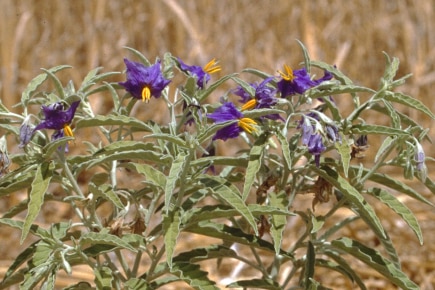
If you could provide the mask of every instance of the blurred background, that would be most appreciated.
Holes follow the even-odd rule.
[[[376,89],[386,63],[382,51],[400,59],[401,64],[398,77],[412,72],[413,77],[402,87],[402,91],[417,98],[435,112],[435,103],[432,99],[435,86],[435,0],[406,0],[388,1],[366,0],[343,1],[267,0],[262,1],[242,0],[142,0],[53,1],[49,0],[0,0],[0,99],[9,109],[20,100],[21,93],[31,79],[41,73],[40,69],[65,64],[73,66],[64,77],[65,84],[70,78],[78,86],[89,70],[102,66],[104,71],[120,71],[124,69],[123,58],[132,55],[123,47],[128,46],[140,51],[152,61],[167,52],[179,57],[189,64],[203,65],[213,58],[219,59],[223,69],[221,75],[239,71],[248,66],[273,74],[285,63],[298,69],[303,57],[296,39],[304,43],[313,59],[335,64],[356,83]],[[433,220],[435,216],[433,209],[411,201],[407,203],[415,212],[422,226],[426,244],[421,247],[409,229],[401,228],[396,239],[400,256],[404,257],[404,271],[425,289],[434,289],[435,273],[435,248],[430,242],[435,238]],[[427,127],[432,127],[434,123],[424,116],[420,118],[417,112],[410,111],[409,115]],[[366,281],[373,280],[372,289],[386,289],[384,284],[369,273]],[[397,223],[394,216],[384,218],[394,233]],[[16,252],[10,250],[1,263],[7,265]],[[427,155],[433,156],[432,144],[425,144]],[[435,200],[428,192],[421,192],[434,202]],[[9,152],[17,152],[18,148],[9,148]],[[96,103],[97,108],[106,104]],[[432,129],[430,136],[435,137]]]

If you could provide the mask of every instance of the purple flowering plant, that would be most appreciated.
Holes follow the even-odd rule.
[[[312,60],[302,44],[305,65],[271,72],[248,68],[239,73],[224,74],[225,68],[214,59],[204,66],[186,64],[182,58],[166,54],[152,64],[139,51],[129,48],[123,71],[101,72],[101,68],[90,71],[80,86],[64,85],[55,73],[70,67],[60,66],[44,71],[30,82],[21,99],[21,113],[15,113],[0,104],[0,128],[3,135],[0,139],[0,196],[25,193],[26,199],[1,215],[0,225],[20,231],[23,251],[9,267],[1,282],[2,289],[19,283],[21,289],[54,289],[60,272],[76,277],[76,266],[84,267],[90,274],[71,284],[68,289],[167,289],[172,283],[181,282],[195,289],[247,288],[270,289],[318,289],[328,286],[318,276],[327,271],[336,272],[344,276],[354,288],[368,289],[354,261],[365,264],[402,289],[418,289],[418,285],[400,267],[400,257],[373,204],[382,203],[405,222],[422,244],[423,236],[416,217],[397,196],[398,192],[418,201],[433,206],[419,191],[392,177],[386,169],[400,170],[406,179],[414,179],[435,194],[435,184],[429,175],[426,163],[433,160],[424,150],[428,131],[396,108],[398,104],[435,119],[434,114],[420,101],[397,90],[408,76],[396,79],[399,60],[385,55],[386,68],[379,88],[374,89],[355,84],[334,65]],[[48,202],[60,203],[70,208],[71,218],[58,220],[50,225],[40,224],[38,218]],[[347,237],[344,229],[358,220],[366,224],[379,243],[374,247],[368,239]],[[90,103],[95,98],[112,103],[112,111],[101,115]],[[56,85],[54,91],[44,91],[42,84],[51,81]],[[383,125],[373,122],[370,114],[382,115]],[[168,112],[154,111],[163,102]],[[305,205],[307,193],[312,195],[311,204]],[[220,266],[224,263],[229,263],[230,273]],[[345,208],[347,216],[336,213]],[[14,139],[19,146],[12,151]],[[238,271],[242,268],[250,269],[243,274]]]

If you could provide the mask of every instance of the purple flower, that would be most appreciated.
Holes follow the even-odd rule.
[[[321,166],[320,165],[320,156],[322,152],[326,150],[326,148],[323,142],[322,136],[318,133],[313,133],[310,137],[307,144],[305,144],[308,148],[308,152],[313,155],[315,156],[315,162],[317,167]]]
[[[73,137],[73,133],[70,125],[74,117],[76,110],[80,103],[80,100],[72,103],[70,107],[66,110],[64,110],[63,103],[59,102],[54,103],[48,106],[42,106],[42,111],[45,117],[45,119],[41,122],[33,129],[33,133],[38,130],[45,129],[52,129],[57,131],[51,136],[53,140],[63,137],[64,135],[68,136]]]
[[[212,140],[220,139],[225,141],[230,138],[234,138],[239,136],[242,131],[246,131],[247,133],[251,133],[256,130],[255,126],[257,123],[250,118],[246,118],[235,106],[232,102],[226,102],[212,113],[207,116],[217,123],[223,123],[229,121],[236,120],[238,121],[233,123],[223,128],[218,130]]]
[[[197,78],[197,86],[201,89],[203,89],[205,85],[210,79],[210,74],[217,72],[221,70],[221,68],[217,63],[216,59],[213,59],[209,62],[203,67],[193,65],[191,66],[186,64],[180,59],[178,59],[180,66],[181,70],[182,70]]]
[[[118,83],[121,85],[135,98],[140,99],[144,102],[148,102],[153,95],[156,99],[160,97],[163,90],[170,82],[170,80],[166,79],[161,72],[160,61],[148,67],[140,63],[134,62],[129,60],[125,58],[124,61],[126,65],[127,69],[126,73],[127,75],[127,81]]]
[[[288,65],[284,65],[284,72],[278,71],[282,78],[277,84],[278,89],[281,93],[281,96],[284,97],[290,96],[296,94],[303,94],[307,90],[319,84],[324,81],[328,80],[332,78],[332,74],[326,71],[323,77],[317,80],[311,80],[310,76],[305,68],[293,71]]]
[[[426,170],[425,159],[425,153],[420,143],[417,143],[416,148],[417,150],[415,154],[416,167],[418,171],[424,171]]]
[[[264,80],[259,84],[254,83],[250,85],[255,89],[255,93],[254,98],[240,86],[233,91],[234,94],[241,97],[240,101],[244,104],[241,109],[243,111],[253,109],[272,108],[278,101],[275,96],[276,90],[271,87],[267,85],[271,80],[272,82],[273,76]],[[278,114],[271,114],[264,117],[274,120],[282,119]]]

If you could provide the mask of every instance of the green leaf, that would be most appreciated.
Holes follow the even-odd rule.
[[[385,238],[385,232],[383,227],[378,217],[372,207],[370,206],[357,189],[356,189],[345,179],[332,169],[325,166],[320,169],[314,166],[310,166],[310,168],[321,176],[327,181],[341,191],[344,195],[352,204],[358,208],[358,213],[366,218],[367,221],[372,225],[374,229],[380,236]]]
[[[107,184],[98,185],[94,184],[96,183],[90,182],[88,186],[90,192],[94,194],[97,197],[101,197],[112,202],[118,209],[124,209],[125,207],[121,200],[118,196],[113,189],[111,185]]]
[[[103,267],[95,267],[94,270],[95,279],[94,280],[95,284],[97,287],[97,289],[105,290],[109,290],[113,289],[112,286],[112,281],[114,280],[113,276],[112,271],[109,267],[105,266],[101,266]]]
[[[366,286],[362,280],[354,270],[348,263],[345,259],[342,258],[340,254],[339,255],[336,251],[332,251],[325,249],[321,249],[322,253],[323,253],[331,258],[335,261],[337,262],[338,266],[336,266],[329,261],[325,261],[322,259],[317,259],[316,265],[329,268],[339,272],[347,276],[351,281],[356,283],[361,289],[362,290],[367,290]]]
[[[34,221],[40,210],[44,200],[44,196],[47,190],[51,180],[53,168],[51,162],[44,162],[38,166],[36,174],[31,186],[30,196],[27,215],[24,221],[20,243],[22,244],[27,236]]]
[[[205,90],[201,91],[198,97],[198,102],[202,102],[203,101],[215,90],[219,87],[221,86],[221,84],[237,75],[236,73],[235,73],[224,76],[212,84],[207,88]]]
[[[277,282],[270,279],[265,278],[263,279],[258,279],[240,280],[232,283],[226,286],[227,288],[231,288],[256,289],[260,289],[277,290],[281,290],[282,288]]]
[[[378,125],[357,124],[352,126],[352,133],[355,134],[365,135],[374,134],[379,134],[391,136],[394,135],[398,136],[402,136],[409,135],[409,133],[401,129],[397,129],[385,126],[379,125]]]
[[[185,232],[189,232],[215,238],[220,239],[224,241],[234,243],[238,243],[256,248],[265,250],[270,252],[275,253],[274,245],[269,242],[262,239],[255,235],[245,233],[240,229],[227,226],[227,225],[205,221],[190,225],[184,229]],[[291,254],[281,250],[279,254],[285,257],[291,257]]]
[[[135,118],[121,115],[109,115],[105,116],[101,115],[98,115],[91,118],[86,118],[78,120],[76,124],[76,128],[80,128],[100,126],[128,126],[136,128],[146,132],[153,132],[152,127],[145,123]]]
[[[4,275],[3,280],[0,284],[0,288],[5,284],[6,280],[8,280],[11,276],[19,267],[32,258],[36,250],[36,247],[39,242],[39,241],[33,243],[17,256]]]
[[[243,72],[250,73],[264,79],[271,77],[271,75],[257,69],[251,68],[246,68],[241,71]]]
[[[135,49],[128,47],[123,47],[125,48],[131,52],[140,59],[141,62],[146,66],[151,66],[151,64],[149,60],[139,51]]]
[[[389,150],[391,146],[395,146],[396,144],[397,139],[396,137],[388,136],[383,142],[379,148],[377,152],[375,157],[374,162],[377,162],[379,159],[383,154],[384,153]]]
[[[253,186],[254,182],[256,178],[256,175],[259,171],[261,167],[263,157],[263,153],[268,139],[268,134],[262,134],[256,141],[252,147],[249,154],[249,160],[248,165],[246,169],[244,186],[243,187],[242,200],[246,200]]]
[[[215,287],[215,282],[210,280],[207,275],[208,273],[201,270],[199,265],[188,263],[183,263],[177,262],[173,264],[173,266],[170,272],[177,276],[184,281],[191,287],[194,289],[203,290],[220,290],[216,285]]]
[[[165,212],[167,213],[171,209],[173,205],[171,201],[174,198],[176,185],[177,185],[177,181],[184,182],[183,177],[186,173],[187,168],[186,168],[189,162],[190,157],[184,153],[180,153],[174,161],[170,169],[169,174],[167,178],[164,193],[165,191]],[[178,192],[178,194],[183,194],[182,192]]]
[[[285,163],[288,170],[292,167],[292,159],[288,141],[286,135],[285,137],[281,131],[279,131],[275,132],[275,133],[281,146],[282,154],[284,158]]]
[[[114,235],[106,233],[89,232],[83,234],[80,239],[80,245],[83,246],[88,243],[92,245],[100,244],[105,245],[111,245],[127,249],[133,252],[137,252],[137,249],[133,247],[129,244],[120,238]]]
[[[271,225],[270,234],[273,240],[275,251],[278,255],[281,249],[281,245],[283,238],[283,232],[287,223],[287,219],[285,215],[272,214],[271,221]],[[272,207],[275,207],[283,211],[287,211],[288,205],[288,198],[285,192],[283,191],[278,193],[272,192],[268,194],[269,198],[269,202]]]
[[[393,82],[393,80],[398,70],[399,66],[400,63],[398,58],[394,57],[393,57],[392,61],[391,59],[384,51],[384,54],[386,62],[386,66],[383,77],[382,79],[385,84],[389,84]]]
[[[427,199],[419,193],[412,188],[398,180],[397,178],[393,178],[385,174],[379,173],[373,173],[368,179],[368,180],[373,181],[377,183],[392,189],[403,193],[413,198],[433,207],[435,206]],[[370,171],[366,169],[366,170],[363,172],[367,174]]]
[[[149,285],[148,284],[144,279],[134,278],[129,278],[124,284],[125,290],[145,290],[149,289]]]
[[[179,234],[181,230],[180,228],[181,224],[181,219],[179,210],[174,210],[176,211],[171,211],[163,216],[164,241],[165,243],[166,260],[168,265],[172,270],[173,267],[173,262],[172,260],[176,245]]]
[[[411,210],[398,200],[395,196],[388,192],[382,189],[374,188],[366,192],[375,197],[385,204],[400,216],[408,225],[414,232],[418,238],[421,245],[423,244],[423,236],[418,221],[414,215]]]
[[[231,79],[235,82],[246,92],[253,98],[255,97],[255,88],[251,85],[245,81],[237,77],[232,77]]]
[[[340,134],[341,136],[341,142],[335,142],[335,146],[341,158],[341,162],[343,166],[343,170],[345,177],[348,177],[348,172],[350,164],[351,156],[351,147],[347,138],[342,134]]]
[[[211,259],[230,258],[238,259],[238,255],[235,251],[227,247],[220,245],[213,245],[203,248],[198,248],[185,252],[181,253],[173,258],[173,262],[195,263]]]
[[[88,168],[88,169],[98,165],[116,160],[122,160],[129,161],[133,159],[143,160],[163,164],[171,163],[172,159],[170,156],[164,156],[152,150],[136,149],[138,150],[131,150],[118,152],[114,152],[107,155],[101,154],[98,156],[99,158],[92,159],[85,163],[80,164],[80,167],[84,167]]]
[[[408,107],[414,108],[415,109],[425,114],[431,118],[435,120],[435,116],[429,108],[424,105],[421,101],[405,94],[397,92],[393,92],[395,93],[387,94],[383,97],[389,101],[399,103]]]
[[[202,175],[199,179],[201,183],[207,187],[212,189],[215,193],[217,195],[226,201],[230,205],[236,209],[246,220],[252,228],[257,235],[258,232],[257,224],[252,214],[242,198],[237,188],[233,186],[225,179],[217,177],[212,176]]]
[[[147,181],[152,183],[158,186],[163,189],[166,187],[166,177],[164,174],[154,167],[150,165],[146,164],[140,164],[131,162],[126,165],[127,168],[136,170],[139,174],[141,174],[145,177]]]
[[[312,66],[326,70],[332,73],[333,74],[335,79],[339,80],[342,84],[347,85],[351,85],[353,84],[352,80],[345,75],[334,66],[332,65],[327,64],[323,62],[315,61],[310,61],[310,66]]]
[[[314,246],[311,241],[308,241],[307,247],[306,260],[304,271],[304,283],[306,290],[307,288],[308,290],[312,283],[311,279],[313,278],[315,270],[315,263],[316,261],[315,250]]]
[[[23,92],[21,98],[21,102],[23,106],[23,107],[27,107],[28,103],[29,99],[30,101],[31,96],[42,83],[47,79],[48,75],[47,73],[43,73],[33,78],[30,82],[26,88]],[[60,65],[52,68],[48,70],[48,71],[52,73],[56,73],[56,72],[67,68],[71,68],[71,66],[64,65]]]
[[[378,272],[383,275],[393,283],[398,286],[402,288],[411,290],[413,289],[417,290],[420,288],[412,281],[399,269],[390,261],[381,256],[379,252],[362,244],[357,241],[344,237],[337,240],[331,242],[332,247],[345,252],[353,256],[370,267],[374,269]]]
[[[328,97],[332,95],[336,95],[349,93],[349,94],[365,92],[368,93],[375,93],[375,91],[369,88],[358,86],[352,84],[344,85],[330,84],[326,84],[324,85],[320,85],[313,88],[308,91],[310,98],[316,99],[314,98]]]
[[[185,148],[186,146],[186,142],[182,139],[179,137],[168,134],[151,134],[143,137],[144,139],[149,138],[153,138],[161,140],[168,141]]]

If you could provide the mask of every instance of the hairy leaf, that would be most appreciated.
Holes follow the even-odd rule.
[[[121,115],[98,115],[91,118],[87,118],[81,119],[76,123],[76,128],[92,127],[99,126],[128,126],[136,128],[146,132],[153,132],[152,127],[147,124],[135,118]]]
[[[264,134],[258,138],[252,147],[249,154],[249,160],[247,168],[245,174],[245,180],[243,188],[242,199],[245,201],[251,191],[253,185],[256,178],[256,175],[259,171],[261,167],[263,157],[263,153],[266,145],[267,145],[268,136]]]
[[[287,219],[285,215],[272,214],[270,234],[273,240],[275,251],[278,255],[281,250],[281,245],[283,238],[283,232],[287,223]],[[278,193],[272,192],[269,195],[269,201],[271,206],[279,209],[283,211],[287,211],[288,205],[288,198],[285,192],[282,191]]]
[[[114,235],[107,233],[88,232],[83,234],[80,239],[80,243],[82,246],[89,243],[89,244],[93,245],[100,244],[107,245],[111,245],[127,249],[133,252],[137,252],[137,249],[131,246],[131,245],[120,238]]]
[[[397,135],[398,136],[402,136],[409,135],[409,133],[403,130],[380,125],[356,124],[358,125],[352,125],[352,132],[355,134],[365,135],[374,134],[379,134],[391,136]]]
[[[389,101],[399,103],[404,105],[415,109],[425,114],[435,120],[435,116],[433,112],[428,108],[419,100],[405,94],[397,92],[394,93],[390,94],[386,94],[385,99]]]
[[[200,179],[203,184],[207,187],[211,188],[217,195],[223,199],[230,205],[240,212],[252,228],[257,235],[258,232],[257,224],[252,214],[242,198],[237,188],[233,186],[226,180],[221,178],[203,175]]]
[[[396,198],[395,196],[388,192],[382,189],[377,188],[373,188],[367,192],[378,199],[385,204],[400,216],[403,217],[402,218],[414,232],[419,240],[420,244],[423,244],[423,236],[418,221],[410,209]]]
[[[203,290],[220,290],[216,285],[215,287],[215,282],[210,280],[207,275],[208,273],[201,270],[199,265],[188,263],[174,262],[171,272],[187,283],[191,287],[194,289]]]
[[[20,239],[20,243],[23,243],[28,234],[33,223],[40,210],[44,200],[44,196],[47,190],[51,180],[53,168],[51,162],[43,162],[37,169],[34,179],[31,186],[30,197],[28,207],[28,211],[23,225],[21,238]]]
[[[179,234],[181,230],[180,228],[181,224],[181,220],[180,213],[177,209],[176,211],[171,211],[163,216],[164,241],[165,243],[166,260],[169,267],[171,268],[173,267],[173,263],[172,259]]]
[[[381,256],[379,252],[362,244],[357,241],[344,237],[337,240],[331,242],[332,247],[345,252],[353,256],[361,261],[370,267],[374,269],[391,281],[391,282],[404,289],[414,289],[416,290],[420,288],[412,281],[399,269],[390,261]]]

